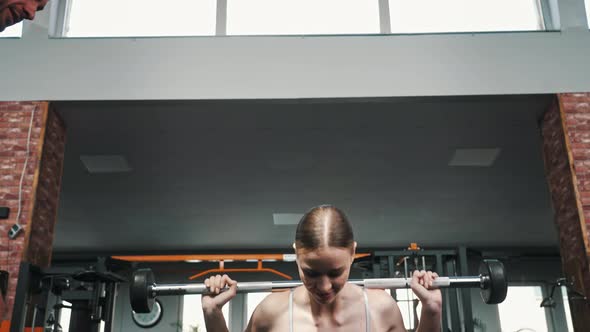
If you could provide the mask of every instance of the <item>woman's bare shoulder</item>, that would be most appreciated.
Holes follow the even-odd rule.
[[[405,331],[402,318],[401,313],[396,301],[394,300],[392,296],[383,290],[377,289],[371,289],[367,291],[371,312],[377,316],[373,318],[378,319],[382,331]]]
[[[396,303],[392,296],[385,291],[386,290],[378,289],[369,289],[368,288],[367,293],[369,299],[369,303],[372,305],[396,305]]]
[[[287,312],[289,303],[289,292],[275,292],[267,296],[257,307],[251,317],[248,331],[263,331],[270,330],[278,319],[285,313]]]

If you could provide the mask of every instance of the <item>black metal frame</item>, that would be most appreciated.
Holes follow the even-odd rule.
[[[54,331],[59,324],[59,320],[63,306],[63,301],[82,301],[90,303],[91,312],[87,315],[76,315],[77,319],[88,320],[86,325],[91,327],[89,332],[98,331],[100,327],[100,320],[104,321],[105,325],[104,332],[113,332],[118,284],[128,280],[108,270],[112,262],[104,258],[100,258],[95,262],[91,263],[90,270],[79,266],[75,267],[42,269],[27,262],[21,262],[19,269],[19,275],[10,327],[10,332],[22,332],[27,324],[27,317],[30,305],[35,309],[32,316],[35,321],[39,311],[47,311],[47,308],[53,307],[55,321],[53,325]],[[85,283],[93,284],[93,291],[68,290],[69,287],[54,287],[54,280],[62,278],[68,282],[74,282],[80,275],[79,270],[85,270],[87,280],[80,280]],[[42,300],[44,304],[33,303],[33,295],[45,294]],[[47,293],[55,293],[54,303],[46,303],[51,300]],[[39,316],[42,320],[45,324],[45,318]],[[32,326],[36,325],[37,322],[33,321]]]
[[[41,271],[39,267],[26,262],[21,262],[19,268],[19,272],[12,315],[10,327],[10,332],[19,332],[23,331],[26,324],[26,317],[30,298],[33,291],[38,289],[40,285],[41,275]]]
[[[431,250],[416,249],[418,250],[405,249],[403,250],[378,250],[373,253],[373,277],[377,278],[388,277],[396,277],[395,262],[401,257],[434,257],[434,264],[435,270],[439,275],[450,276],[469,276],[467,255],[468,251],[467,247],[462,246],[455,249]],[[443,303],[441,323],[444,331],[450,329],[453,331],[465,331],[470,332],[474,331],[474,326],[472,318],[472,306],[470,289],[442,289]]]

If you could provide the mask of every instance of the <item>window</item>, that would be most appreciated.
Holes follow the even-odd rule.
[[[411,289],[396,289],[395,291],[397,304],[401,312],[404,323],[404,325],[407,330],[414,329],[418,326],[414,322],[419,321],[421,312],[421,304]]]
[[[510,286],[508,289],[506,300],[498,306],[501,327],[502,331],[514,331],[527,329],[539,332],[547,332],[548,330],[546,317],[544,308],[539,306],[543,298],[541,286]]]
[[[380,32],[379,9],[378,0],[247,0],[227,0],[227,35],[298,35],[329,34],[374,34]]]
[[[543,30],[544,28],[540,6],[537,0],[448,0],[444,1],[430,0],[389,0],[390,20],[392,33],[458,32],[511,31]]]
[[[183,300],[182,332],[205,332],[205,323],[201,303],[201,295],[184,295]],[[227,325],[229,325],[228,316],[229,318],[229,309],[230,303],[223,306],[222,311],[224,317]]]
[[[258,305],[264,298],[270,294],[272,293],[270,292],[259,292],[255,293],[248,293],[246,298],[247,310],[246,324],[248,323],[254,311]]]
[[[0,38],[20,38],[22,35],[22,30],[23,22],[22,22],[17,23],[17,24],[7,27],[4,31],[0,32]]]
[[[219,35],[339,35],[388,33],[390,28],[392,33],[469,32],[504,31],[527,31],[544,29],[543,16],[540,0],[329,0],[222,0],[173,0],[164,2],[153,0],[69,0],[65,12],[65,37],[215,36]]]
[[[62,308],[60,314],[60,318],[59,323],[61,327],[63,332],[68,332],[69,330],[70,321],[71,315],[71,309],[69,308]],[[62,301],[62,305],[69,306],[72,304],[66,301]]]
[[[587,19],[587,23],[590,29],[590,0],[585,0],[585,7]]]
[[[123,1],[113,0],[72,0],[68,15],[66,37],[120,37],[129,36],[133,37],[150,36],[182,36],[215,35],[215,29],[217,0],[172,0],[168,1],[144,0],[127,0]]]
[[[561,291],[565,314],[568,331],[574,332],[573,326],[570,309],[568,296],[567,289],[565,286],[561,286]]]

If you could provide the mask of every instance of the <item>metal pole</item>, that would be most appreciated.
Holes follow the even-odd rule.
[[[31,331],[34,332],[36,325],[36,319],[38,308],[38,307],[35,303],[34,307],[31,326]]]
[[[451,323],[452,327],[452,331],[462,331],[461,324],[461,318],[459,308],[459,297],[456,289],[452,289],[454,290],[448,292],[450,304]],[[453,260],[447,263],[447,268],[446,275],[456,275],[455,258]]]
[[[60,325],[61,317],[61,312],[63,303],[61,294],[57,294],[56,297],[56,302],[54,306],[54,316],[55,320],[54,325],[54,331],[61,331],[61,323]]]
[[[104,305],[104,309],[103,313],[104,319],[104,332],[111,332],[114,330],[115,312],[117,295],[118,287],[118,283],[114,282],[109,282],[106,286],[106,297]]]
[[[447,310],[448,310],[447,306],[448,300],[448,292],[445,290],[441,290],[443,302],[442,311],[442,331],[447,331],[449,327],[448,324]],[[436,272],[440,275],[444,275],[444,272],[442,259],[442,255],[438,254],[436,256]]]
[[[466,332],[473,332],[474,330],[471,297],[471,291],[468,289],[463,289],[461,293],[462,295],[462,300],[464,316],[464,324]],[[468,267],[467,252],[467,248],[464,246],[460,246],[458,251],[459,253],[460,273],[464,276],[469,274]]]
[[[148,285],[148,292],[153,297],[169,295],[202,294],[210,293],[208,289],[204,284],[198,284],[176,284]],[[303,281],[278,281],[274,282],[242,282],[237,283],[237,289],[238,293],[267,292],[285,290],[298,287],[303,285]],[[352,280],[348,280],[349,283],[362,287],[376,289],[389,289],[410,288],[412,278],[371,278],[373,279]],[[466,276],[464,277],[440,277],[433,281],[433,286],[437,288],[453,287],[454,288],[469,288],[480,287],[482,282],[482,277]]]

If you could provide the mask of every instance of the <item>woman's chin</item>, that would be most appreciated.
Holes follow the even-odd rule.
[[[314,294],[313,296],[316,302],[320,304],[328,304],[334,301],[335,297],[336,297],[334,293],[331,293],[327,295],[322,295]]]

